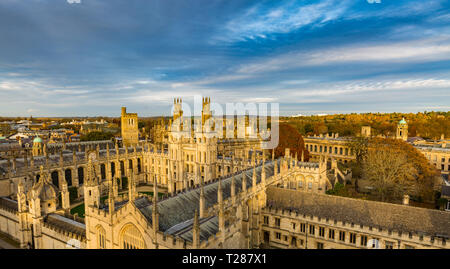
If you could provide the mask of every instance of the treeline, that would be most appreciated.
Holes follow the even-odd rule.
[[[419,136],[426,139],[439,139],[443,133],[446,138],[450,137],[450,112],[425,112],[415,113],[384,113],[344,114],[320,116],[287,117],[280,119],[295,127],[302,135],[317,135],[327,133],[339,133],[340,136],[356,136],[360,134],[362,126],[370,126],[372,135],[378,135],[391,136],[395,135],[398,122],[403,118],[407,121],[409,136],[412,137]]]

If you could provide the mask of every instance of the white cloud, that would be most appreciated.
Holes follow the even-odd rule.
[[[323,83],[314,85],[310,85],[297,89],[291,88],[283,90],[284,91],[289,92],[289,97],[282,101],[286,101],[290,100],[294,102],[302,99],[306,97],[311,97],[315,98],[322,97],[324,101],[328,96],[333,99],[337,96],[347,98],[347,99],[358,98],[356,95],[362,94],[366,99],[369,95],[371,91],[376,94],[383,92],[388,92],[395,91],[404,92],[407,96],[413,92],[421,91],[423,92],[440,89],[450,89],[450,79],[424,78],[384,79],[380,78],[375,80],[366,80],[343,82]],[[449,92],[447,96],[450,96],[450,90]],[[438,94],[442,97],[442,93]]]
[[[292,52],[279,55],[252,63],[243,65],[236,71],[241,74],[249,74],[270,72],[308,66],[314,66],[361,62],[384,62],[388,63],[403,62],[420,62],[450,60],[450,39],[430,39],[428,40],[420,40],[408,42],[400,42],[388,44],[372,45],[368,45],[354,44],[350,46],[336,47],[336,48],[306,52]]]
[[[274,8],[266,8],[263,4],[259,4],[249,9],[242,15],[230,21],[225,25],[225,29],[222,29],[220,34],[216,39],[223,41],[241,41],[246,39],[267,38],[267,35],[277,33],[287,33],[298,29],[305,26],[314,24],[315,28],[327,22],[337,19],[345,12],[348,7],[350,2],[346,0],[339,1],[333,0],[323,0],[317,3],[301,6],[298,1],[282,1],[280,5]]]

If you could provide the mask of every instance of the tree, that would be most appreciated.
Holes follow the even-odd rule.
[[[298,160],[301,160],[301,156],[303,151],[305,161],[309,160],[309,153],[306,149],[302,135],[293,127],[287,124],[281,123],[279,125],[279,141],[278,145],[275,149],[275,157],[284,156],[286,147],[290,149],[290,153],[295,156],[296,152]]]
[[[328,127],[323,123],[321,122],[317,124],[314,127],[314,133],[317,135],[323,134],[328,132]]]
[[[438,175],[437,170],[430,164],[423,154],[411,145],[399,139],[393,139],[373,138],[369,140],[367,153],[362,159],[362,170],[363,178],[370,180],[375,188],[382,201],[399,199],[401,194],[406,194],[413,195],[423,200],[432,200],[433,196],[435,180]]]
[[[330,195],[334,195],[348,197],[349,195],[348,191],[345,186],[344,184],[337,182],[333,188],[334,189],[327,190],[326,193]]]
[[[417,176],[417,171],[414,167],[408,160],[405,155],[398,151],[388,147],[383,147],[378,149],[372,148],[370,149],[363,160],[363,177],[370,181],[381,201],[389,201],[396,200],[402,196],[411,186],[411,183],[415,176]]]
[[[354,153],[356,157],[356,161],[358,165],[361,165],[364,157],[365,156],[367,155],[368,145],[369,139],[365,137],[355,137],[357,138],[353,139],[349,142],[348,141],[348,145],[353,153]]]

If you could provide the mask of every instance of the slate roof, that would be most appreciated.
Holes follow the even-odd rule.
[[[77,222],[73,220],[62,216],[57,214],[50,214],[45,218],[44,222],[50,225],[58,228],[62,230],[74,233],[84,237],[86,236],[86,225],[82,223]]]
[[[186,226],[193,219],[195,210],[199,210],[200,187],[177,194],[176,196],[170,197],[158,202],[157,206],[159,214],[159,230],[165,232],[174,232],[179,230],[172,227],[186,222]],[[208,208],[217,203],[217,197],[218,181],[214,181],[204,186],[205,198],[205,207]],[[147,197],[142,197],[135,200],[135,205],[147,219],[152,224],[152,204]],[[235,174],[235,181],[236,193],[241,191],[243,178],[246,180],[247,188],[250,188],[252,184],[252,176],[253,168]],[[225,200],[231,196],[231,176],[221,179],[222,183],[223,199]],[[273,162],[266,162],[265,167],[266,177],[269,177],[273,175]],[[262,167],[261,165],[256,168],[257,178],[257,183],[260,183]],[[213,222],[204,225],[210,227],[214,227],[215,220],[210,220]]]
[[[17,201],[15,201],[7,197],[0,197],[0,208],[3,208],[11,212],[17,212],[18,210],[18,205]]]
[[[372,227],[378,227],[383,229],[410,232],[415,232],[421,234],[450,238],[450,212],[422,208],[402,205],[363,200],[322,194],[320,194],[284,189],[273,187],[269,187],[267,191],[267,201],[268,206],[293,211],[310,216],[316,216],[322,218]]]
[[[219,231],[218,222],[218,216],[211,216],[211,217],[199,219],[200,233],[200,241],[205,241],[211,236],[215,235]],[[193,218],[182,223],[176,225],[167,230],[165,234],[170,234],[176,236],[178,236],[187,241],[192,242],[193,240]]]

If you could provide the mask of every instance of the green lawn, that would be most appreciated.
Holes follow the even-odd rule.
[[[84,218],[85,210],[84,204],[85,203],[81,204],[75,207],[70,210],[70,212],[73,216],[76,213],[78,213],[78,216]]]
[[[140,192],[138,193],[142,193],[153,197],[153,192],[148,192],[142,191],[144,192]],[[160,193],[159,191],[158,195],[158,198],[161,199],[162,199],[162,198],[164,195],[164,193]]]
[[[70,212],[72,215],[76,213],[78,213],[78,216],[84,218],[85,212],[85,210],[84,203],[81,204],[71,209]],[[108,197],[109,196],[104,196],[100,198],[100,202],[103,203]]]

